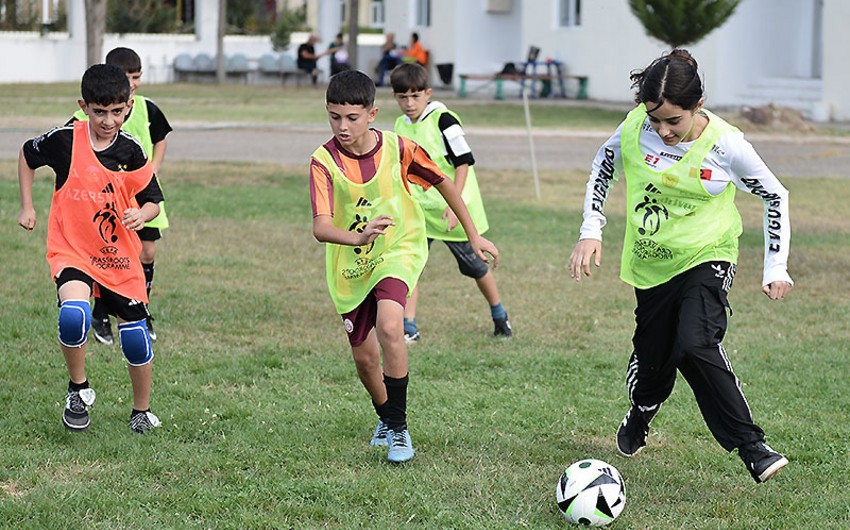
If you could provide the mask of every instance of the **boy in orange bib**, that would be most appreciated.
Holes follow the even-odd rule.
[[[123,71],[114,65],[91,66],[82,77],[80,106],[89,119],[54,129],[25,143],[20,154],[18,171],[21,199],[18,224],[31,232],[37,221],[31,193],[36,169],[47,165],[55,172],[55,184],[47,230],[47,260],[57,288],[59,304],[59,340],[70,378],[62,423],[71,431],[84,431],[90,424],[89,411],[95,400],[95,392],[89,385],[85,370],[86,336],[91,323],[90,296],[98,294],[118,320],[121,348],[128,362],[133,391],[133,408],[130,418],[130,429],[141,434],[159,425],[159,420],[149,410],[153,352],[146,325],[148,299],[139,255],[142,245],[136,232],[159,214],[162,194],[142,146],[128,134],[120,130],[129,107],[130,85]]]

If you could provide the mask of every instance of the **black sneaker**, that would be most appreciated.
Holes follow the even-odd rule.
[[[131,413],[129,424],[131,430],[136,433],[143,434],[149,431],[153,428],[158,427],[162,424],[160,421],[154,414],[149,411],[139,412],[134,412]]]
[[[509,321],[507,316],[507,314],[505,318],[493,318],[494,326],[494,337],[503,338],[512,338],[512,329]]]
[[[741,446],[738,449],[739,456],[756,482],[761,483],[765,482],[774,476],[784,467],[788,464],[787,458],[773,450],[763,442],[753,442]]]
[[[101,343],[106,345],[110,345],[114,344],[114,338],[109,318],[107,317],[101,319],[92,319],[92,327],[96,340]]]
[[[63,412],[62,421],[66,428],[72,431],[84,431],[90,424],[90,417],[88,412],[93,406],[96,396],[94,389],[90,388],[86,388],[78,391],[69,390],[66,399],[66,405]]]
[[[153,318],[151,316],[147,316],[149,317],[146,317],[146,325],[149,336],[151,340],[151,341],[155,341],[157,337],[153,327],[152,322]]]
[[[625,416],[616,434],[617,446],[618,452],[625,457],[631,457],[638,453],[646,444],[646,439],[648,435],[650,423],[660,407],[656,406],[652,411],[641,411],[638,407],[633,405]]]

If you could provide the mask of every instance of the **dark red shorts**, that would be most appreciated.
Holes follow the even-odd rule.
[[[383,300],[393,300],[405,308],[408,292],[408,287],[404,282],[396,278],[384,278],[377,283],[358,307],[351,311],[341,315],[348,338],[352,347],[361,345],[366,339],[371,331],[376,325],[378,301]]]

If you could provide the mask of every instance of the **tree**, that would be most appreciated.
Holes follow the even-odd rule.
[[[86,40],[86,57],[87,67],[102,62],[103,52],[103,37],[105,32],[107,9],[107,0],[85,0]]]
[[[668,44],[673,48],[698,42],[724,23],[732,15],[739,4],[741,0],[629,0],[630,7],[634,15],[640,20],[649,36]]]
[[[281,14],[274,30],[271,36],[273,47],[275,51],[285,50],[289,47],[292,33],[296,31],[300,31],[307,28],[306,23],[307,14],[306,13],[306,4],[291,10],[285,9]]]
[[[349,39],[348,54],[348,60],[351,68],[356,69],[358,68],[358,48],[357,44],[359,31],[358,21],[359,5],[359,0],[348,0],[348,14],[349,20],[348,35]]]

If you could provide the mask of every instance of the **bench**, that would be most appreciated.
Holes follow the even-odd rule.
[[[281,82],[285,84],[287,79],[291,77],[295,79],[297,83],[300,87],[301,79],[308,80],[310,75],[306,72],[297,68],[296,60],[293,56],[286,54],[272,54],[268,53],[262,55],[258,62],[258,71],[260,75],[280,77]]]
[[[535,88],[536,84],[539,80],[542,84],[539,97],[546,97],[552,94],[553,83],[557,84],[558,91],[555,95],[562,98],[567,98],[565,80],[574,79],[578,82],[578,88],[575,99],[588,99],[587,85],[588,81],[588,76],[565,75],[562,63],[558,61],[537,62],[535,59],[522,64],[522,69],[508,73],[504,71],[490,74],[459,74],[460,84],[458,93],[462,98],[468,94],[466,86],[467,80],[480,81],[486,81],[485,86],[495,83],[495,99],[504,99],[503,87],[504,81],[512,81],[520,84],[520,96],[526,90],[526,82],[532,98],[536,98],[538,94]],[[537,73],[538,66],[545,67],[544,72]]]

